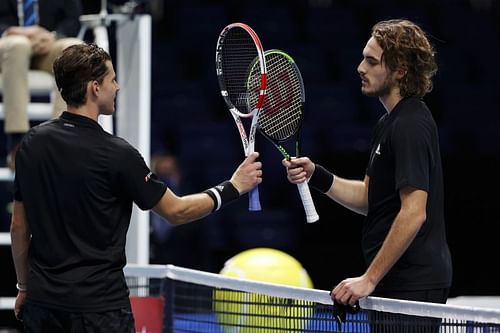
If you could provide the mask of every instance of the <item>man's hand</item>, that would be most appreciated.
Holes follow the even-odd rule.
[[[285,166],[287,170],[287,177],[290,182],[296,184],[302,183],[306,181],[311,177],[314,172],[315,168],[315,164],[307,157],[303,157],[297,158],[292,157],[291,161],[284,159],[282,162],[283,166]]]
[[[19,35],[26,36],[30,40],[32,47],[34,55],[43,55],[48,53],[56,39],[55,35],[53,33],[42,27],[37,25],[26,27],[17,26],[9,27],[6,31],[6,35]]]
[[[248,192],[256,186],[262,182],[262,163],[255,160],[259,157],[259,153],[253,152],[241,163],[232,176],[230,180],[233,185],[238,191],[240,195]]]
[[[28,27],[25,29],[30,29],[28,37],[32,44],[33,51],[35,55],[43,55],[47,54],[50,50],[56,39],[54,34],[42,27],[38,26],[34,26],[32,27]]]
[[[14,310],[15,318],[20,321],[24,320],[23,319],[23,314],[24,306],[26,298],[26,291],[19,291],[17,296],[16,298]]]
[[[363,276],[353,278],[349,278],[342,281],[332,290],[331,295],[332,300],[345,305],[355,305],[358,300],[363,297],[370,295],[374,290],[376,285],[365,275],[361,275]]]

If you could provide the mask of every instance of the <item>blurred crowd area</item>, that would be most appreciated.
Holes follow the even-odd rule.
[[[454,259],[455,275],[452,295],[475,294],[500,294],[498,286],[489,275],[479,273],[489,267],[487,254],[495,250],[496,231],[500,231],[498,214],[495,209],[497,194],[491,195],[490,188],[499,188],[497,175],[500,165],[499,72],[496,59],[500,50],[500,0],[386,1],[344,0],[269,0],[237,1],[154,0],[133,2],[131,14],[152,13],[151,168],[178,194],[198,192],[227,179],[244,156],[238,132],[220,94],[215,71],[215,48],[219,32],[230,22],[248,23],[259,35],[265,49],[282,49],[293,57],[301,70],[306,90],[306,115],[301,137],[302,153],[343,177],[363,178],[367,161],[372,128],[384,111],[378,100],[361,96],[359,75],[356,70],[372,26],[378,21],[393,18],[406,18],[422,25],[436,49],[439,68],[433,90],[425,99],[433,112],[439,127],[445,176],[446,210],[450,248]],[[221,269],[224,261],[243,250],[254,247],[271,247],[283,250],[297,258],[309,272],[316,288],[329,289],[340,279],[363,272],[363,264],[360,249],[360,232],[362,217],[350,212],[314,191],[313,196],[321,221],[307,225],[296,187],[287,182],[280,155],[262,136],[258,136],[256,147],[264,164],[264,181],[260,188],[262,212],[249,212],[247,199],[243,198],[226,209],[194,223],[179,227],[171,227],[152,214],[151,223],[151,263],[167,263],[215,272]],[[84,0],[85,14],[99,12],[100,2]],[[123,10],[130,1],[109,1],[110,11]],[[3,184],[6,202],[10,201],[9,184]],[[8,230],[9,215],[6,210],[3,229]]]
[[[259,35],[265,49],[283,49],[294,57],[301,70],[306,88],[306,120],[304,138],[307,154],[317,153],[312,148],[322,141],[322,151],[366,151],[371,127],[383,111],[377,100],[360,95],[360,84],[356,68],[361,59],[361,52],[369,36],[371,26],[379,20],[404,17],[419,23],[429,35],[436,49],[439,68],[433,92],[426,97],[440,127],[443,152],[474,151],[489,153],[499,151],[500,140],[495,140],[499,124],[495,98],[498,91],[498,70],[494,70],[492,58],[500,51],[500,1],[466,1],[462,0],[436,1],[319,1],[262,1],[165,1],[163,10],[164,14],[156,27],[153,48],[153,149],[161,150],[169,138],[163,138],[167,134],[183,142],[184,135],[191,136],[190,130],[178,124],[211,127],[230,121],[218,92],[214,63],[214,51],[218,34],[226,24],[239,21],[249,24]],[[171,143],[182,153],[182,144]]]

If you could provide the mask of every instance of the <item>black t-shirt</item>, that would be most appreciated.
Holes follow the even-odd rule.
[[[426,209],[427,219],[406,251],[377,286],[377,291],[392,290],[417,290],[450,287],[452,274],[451,259],[445,235],[444,207],[442,170],[437,127],[430,112],[424,102],[417,98],[406,98],[399,102],[392,112],[383,116],[376,125],[367,174],[370,178],[368,194],[368,213],[363,225],[362,247],[365,259],[368,264],[372,261],[382,245],[401,206],[399,190],[407,185],[427,192],[428,196]]]
[[[25,136],[16,157],[15,199],[23,202],[32,236],[29,252],[28,301],[48,307],[73,311],[107,311],[129,306],[128,291],[122,269],[126,262],[125,252],[126,234],[129,226],[133,201],[142,209],[150,209],[156,205],[166,190],[166,186],[155,178],[137,150],[125,141],[106,132],[96,122],[89,118],[65,112],[59,119],[49,121],[33,128]]]

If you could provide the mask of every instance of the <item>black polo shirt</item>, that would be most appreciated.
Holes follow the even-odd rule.
[[[126,263],[125,251],[126,235],[129,226],[133,201],[142,209],[150,209],[156,205],[166,190],[166,186],[152,175],[139,152],[124,140],[105,132],[97,122],[89,118],[66,112],[58,119],[49,121],[33,128],[25,136],[16,157],[15,199],[23,202],[32,236],[29,252],[28,302],[36,303],[43,306],[73,311],[107,311],[129,306],[128,291],[122,269]]]
[[[427,219],[406,251],[377,286],[377,291],[419,290],[450,287],[452,270],[450,253],[447,244],[445,232],[443,189],[443,179],[437,127],[430,112],[424,102],[418,98],[407,98],[400,101],[392,111],[381,118],[376,126],[367,174],[370,178],[368,194],[368,213],[363,225],[362,247],[367,264],[371,263],[384,241],[401,207],[399,192],[402,187],[409,186],[425,191],[428,195],[426,209]]]

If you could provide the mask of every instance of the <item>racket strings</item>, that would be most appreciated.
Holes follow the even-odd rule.
[[[303,96],[303,87],[294,64],[284,57],[277,53],[266,54],[266,61],[268,80],[268,87],[263,107],[259,117],[259,126],[264,133],[274,139],[279,140],[284,140],[295,134],[300,126],[302,118]]]
[[[233,105],[242,113],[251,113],[257,101],[260,87],[260,68],[258,53],[252,38],[244,29],[234,28],[229,30],[222,45],[221,58],[221,74],[227,93],[228,98]],[[259,74],[255,78],[251,75],[252,81],[248,83],[249,73],[256,70]],[[254,98],[254,90],[258,91]]]

